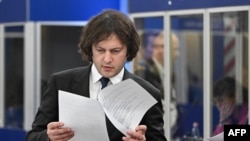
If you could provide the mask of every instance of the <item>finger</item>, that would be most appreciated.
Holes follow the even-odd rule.
[[[68,129],[63,128],[64,124],[65,123],[59,122],[50,122],[47,126],[47,134],[50,139],[54,141],[55,140],[57,140],[61,138],[60,135],[64,133],[65,131],[66,133]]]
[[[62,122],[51,122],[47,125],[47,129],[52,129],[50,130],[59,128],[63,127],[64,123]]]
[[[70,130],[72,129],[66,128],[68,129],[63,129],[63,132],[57,132],[59,133],[50,137],[54,140],[67,141],[74,136],[74,131]]]
[[[126,141],[146,141],[146,140],[145,136],[143,139],[128,137],[125,136],[121,138],[123,139],[121,140]]]
[[[136,132],[137,132],[143,135],[146,133],[147,127],[146,125],[140,125],[135,128]]]
[[[132,140],[138,140],[136,141],[141,140],[142,141],[146,139],[145,136],[146,128],[147,130],[146,126],[138,126],[135,130],[135,131],[130,130],[128,131],[127,132],[127,133]]]
[[[54,141],[59,140],[61,141],[68,140],[74,136],[74,131],[72,129],[63,127],[64,128],[59,128],[51,130],[48,131],[48,135],[50,139]]]

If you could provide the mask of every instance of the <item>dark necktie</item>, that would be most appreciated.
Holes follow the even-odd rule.
[[[109,78],[103,77],[100,79],[101,85],[102,83],[102,88],[101,89],[105,88],[107,85],[109,81]]]

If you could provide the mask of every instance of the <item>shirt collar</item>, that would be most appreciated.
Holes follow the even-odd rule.
[[[99,81],[102,76],[98,71],[95,65],[93,64],[91,68],[91,72],[90,77],[91,78],[93,83],[95,83],[99,82]],[[110,77],[110,81],[113,83],[111,84],[115,84],[121,82],[123,78],[124,74],[124,66],[121,71],[115,76],[111,78]]]

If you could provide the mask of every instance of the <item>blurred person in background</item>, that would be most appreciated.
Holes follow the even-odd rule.
[[[243,87],[232,77],[227,76],[222,78],[215,82],[213,89],[213,96],[215,103],[220,115],[219,116],[219,122],[217,126],[215,128],[213,132],[213,136],[218,134],[224,131],[224,125],[236,124],[238,125],[247,124],[248,122],[248,90],[244,87]],[[236,97],[236,87],[239,86],[242,88],[243,101],[242,104],[237,104]]]
[[[145,59],[137,68],[141,68],[135,70],[135,74],[141,77],[149,82],[160,90],[161,92],[163,102],[164,104],[164,35],[161,31],[154,37],[152,45],[152,52],[151,57]],[[179,118],[179,111],[177,105],[176,97],[175,84],[175,76],[174,71],[172,71],[171,78],[171,86],[172,84],[171,93],[171,97],[170,110],[171,116],[170,114],[171,122],[171,128],[173,136],[174,136],[175,132],[179,126],[177,126]],[[176,58],[179,56],[179,40],[175,33],[171,33],[170,35],[170,39],[171,43],[170,42],[171,56],[171,65],[173,69],[174,67]]]
[[[164,83],[164,57],[164,34],[161,32],[154,38],[153,43],[152,52],[151,57],[145,60],[144,63],[138,64],[139,66],[140,64],[140,69],[135,69],[135,74],[136,74],[148,81],[160,90],[161,90],[162,95],[162,99],[164,99],[164,87],[163,89]],[[176,59],[179,55],[179,41],[177,36],[173,33],[171,33],[171,66],[174,66],[174,63]],[[174,86],[175,82],[175,76],[174,71],[172,71],[171,80],[171,81]],[[143,55],[139,54],[137,55],[140,56],[141,59]],[[175,94],[172,95],[175,97]]]

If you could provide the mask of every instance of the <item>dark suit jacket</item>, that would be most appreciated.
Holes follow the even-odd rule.
[[[88,66],[77,68],[72,69],[56,73],[52,75],[48,82],[47,88],[45,90],[42,96],[41,104],[35,117],[35,119],[32,125],[32,129],[27,133],[26,140],[29,141],[46,141],[48,138],[47,133],[47,124],[53,121],[58,121],[58,90],[62,90],[88,97],[90,96],[89,91],[89,76],[91,69],[91,65]],[[148,126],[147,127],[146,137],[148,141],[167,141],[164,135],[163,126],[164,122],[163,119],[163,115],[162,104],[159,90],[158,90],[150,84],[142,79],[131,73],[126,70],[123,78],[124,80],[130,78],[134,80],[149,92],[158,102],[158,103],[151,107],[148,111],[144,116],[140,124],[144,124]],[[120,131],[115,128],[111,122],[107,118],[106,122],[110,141],[121,141],[124,135]],[[98,129],[95,130],[98,131]]]

